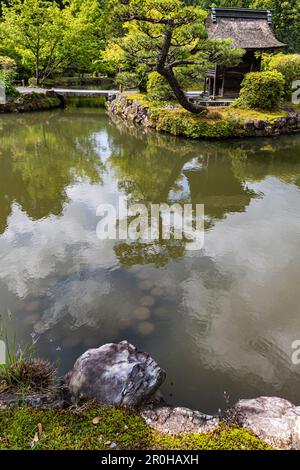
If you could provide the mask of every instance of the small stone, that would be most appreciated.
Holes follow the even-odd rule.
[[[100,417],[98,416],[94,418],[93,417],[92,424],[95,425],[99,424],[100,420]]]
[[[147,424],[157,430],[159,433],[171,435],[192,434],[209,433],[217,429],[219,425],[219,419],[209,415],[204,414],[199,411],[194,411],[187,408],[163,406],[164,407],[156,406],[150,406],[141,410],[141,414]]]
[[[140,333],[145,336],[152,334],[154,332],[155,328],[154,324],[150,322],[148,322],[144,321],[146,322],[142,322],[138,325],[138,329],[139,333]]]
[[[151,295],[155,297],[157,297],[161,296],[163,291],[162,290],[159,286],[155,286],[151,291]]]
[[[136,319],[141,320],[145,320],[149,318],[150,316],[150,310],[146,307],[139,307],[133,311],[133,315]]]
[[[147,280],[143,280],[145,281],[142,281],[138,284],[138,288],[141,290],[145,291],[150,290],[153,285],[150,281]]]
[[[151,296],[143,296],[141,300],[141,304],[144,306],[148,306],[148,307],[153,305],[155,303],[155,299]]]

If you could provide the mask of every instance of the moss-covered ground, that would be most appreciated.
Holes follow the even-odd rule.
[[[27,450],[31,449],[48,450],[103,450],[112,449],[116,450],[155,449],[212,450],[268,450],[269,448],[266,444],[254,436],[245,431],[234,427],[223,425],[217,431],[210,434],[204,434],[174,437],[160,435],[145,424],[144,420],[137,414],[116,408],[90,408],[84,411],[64,411],[40,410],[23,407],[0,409],[0,450]]]
[[[192,138],[208,138],[221,139],[235,137],[247,137],[249,134],[245,125],[247,122],[262,121],[267,121],[272,124],[278,119],[288,116],[288,111],[283,107],[277,110],[271,111],[242,109],[230,106],[226,107],[217,107],[210,108],[202,114],[193,114],[187,111],[177,104],[170,102],[150,102],[145,94],[136,94],[126,93],[126,98],[133,101],[136,100],[144,107],[148,108],[151,120],[154,126],[157,130],[166,132],[175,135],[180,135]],[[293,107],[295,112],[299,112],[298,106],[289,104],[289,108]]]

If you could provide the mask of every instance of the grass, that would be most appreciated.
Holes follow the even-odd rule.
[[[135,413],[116,408],[96,408],[92,407],[83,412],[67,411],[40,410],[29,408],[10,408],[0,409],[0,450],[27,450],[31,449],[48,450],[101,450],[114,449],[118,450],[155,449],[212,450],[266,450],[271,449],[265,443],[246,431],[229,426],[223,425],[215,433],[173,437],[160,435],[147,426],[141,417]]]
[[[6,364],[0,364],[0,393],[9,392],[19,393],[32,392],[42,392],[48,390],[54,386],[56,371],[54,367],[47,361],[34,357],[36,345],[32,344],[22,348],[17,344],[15,331],[14,331],[12,314],[9,311],[5,321],[0,315],[0,340],[4,341],[6,345]]]

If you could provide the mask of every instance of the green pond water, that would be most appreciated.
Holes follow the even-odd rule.
[[[13,312],[15,330],[19,340],[26,344],[35,339],[38,354],[56,363],[61,374],[68,370],[79,355],[89,348],[126,339],[152,355],[168,373],[163,391],[166,401],[215,413],[224,406],[224,390],[234,399],[275,394],[299,403],[300,367],[291,363],[292,342],[300,338],[300,136],[283,137],[277,140],[255,140],[224,142],[196,142],[154,133],[144,134],[139,130],[127,130],[110,121],[102,109],[71,108],[53,112],[0,116],[0,312]],[[116,203],[119,196],[127,196],[131,202],[156,203],[189,202],[205,204],[205,242],[202,251],[187,251],[184,241],[144,244],[97,239],[96,228],[99,221],[95,211],[100,203]]]

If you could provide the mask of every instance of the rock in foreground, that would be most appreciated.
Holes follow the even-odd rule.
[[[300,450],[300,407],[294,405],[285,399],[273,397],[261,397],[255,399],[241,400],[235,405],[234,409],[238,416],[239,424],[244,428],[251,431],[257,436],[265,441],[270,445],[280,450],[284,450],[291,449]]]
[[[145,420],[147,424],[157,430],[159,433],[172,435],[191,434],[208,433],[217,429],[219,425],[219,419],[215,417],[203,414],[199,411],[193,411],[187,408],[181,407],[159,406],[150,406],[141,410],[141,415]]]
[[[131,408],[138,408],[151,399],[165,379],[166,374],[151,357],[151,356],[143,352],[139,351],[132,345],[125,340],[117,344],[111,343],[98,348],[89,350],[79,357],[73,368],[67,375],[65,379],[66,384],[69,388],[70,394],[73,401],[77,401],[81,398],[86,399],[94,399],[103,405],[121,406]]]

